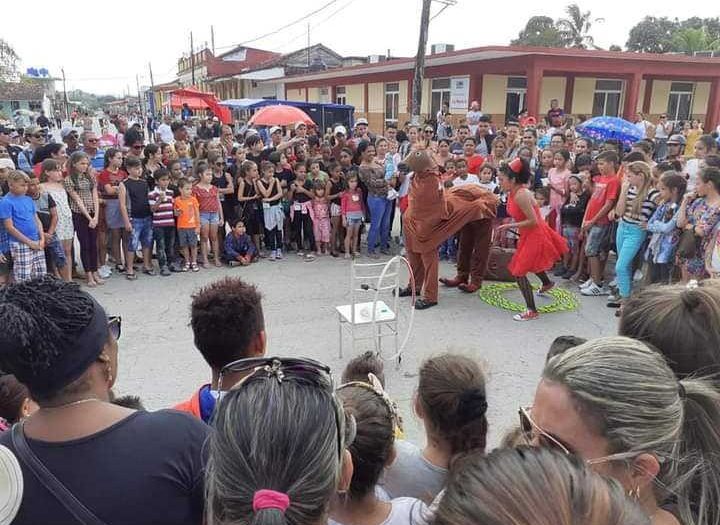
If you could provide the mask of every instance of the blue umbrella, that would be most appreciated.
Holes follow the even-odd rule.
[[[644,138],[644,133],[632,123],[619,117],[600,116],[589,119],[576,127],[576,131],[583,136],[590,138],[597,143],[611,139],[619,140],[624,146],[629,148],[632,144]]]

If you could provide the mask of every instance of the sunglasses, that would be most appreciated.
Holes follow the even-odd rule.
[[[544,430],[534,422],[530,415],[531,407],[519,407],[520,427],[524,438],[529,445],[532,445],[536,440],[540,446],[557,450],[567,455],[571,455],[573,453],[570,448],[565,445]]]
[[[433,133],[433,130],[429,129],[424,130],[425,133]]]
[[[143,145],[141,144],[137,145],[134,145],[130,148],[133,149],[142,149],[143,147]]]
[[[122,320],[121,316],[108,316],[108,328],[111,334],[115,340],[119,340],[121,334],[121,330]]]
[[[240,359],[225,365],[220,371],[218,379],[218,391],[222,391],[224,376],[229,373],[237,373],[250,372],[231,388],[238,389],[252,381],[261,380],[276,380],[281,384],[285,381],[290,381],[319,388],[335,398],[334,385],[329,367],[317,361],[307,358],[260,357]],[[334,412],[337,431],[337,445],[340,458],[344,449],[351,444],[355,437],[356,431],[355,419],[351,416],[346,418],[345,439],[345,447],[343,447],[343,438],[341,434],[340,415],[341,405],[336,399]]]
[[[217,162],[213,165],[218,166],[224,166],[224,163],[222,162]]]
[[[30,137],[38,139],[43,138],[44,138],[44,135],[42,134],[31,134]]]
[[[87,142],[94,143],[98,142],[98,139],[96,138],[92,139],[87,139]]]

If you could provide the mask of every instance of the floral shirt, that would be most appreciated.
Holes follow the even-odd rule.
[[[720,222],[720,206],[713,207],[707,204],[705,198],[698,198],[692,202],[687,211],[688,223],[695,227],[700,227],[703,235],[697,239],[697,250],[694,258],[686,261],[686,266],[688,273],[694,276],[703,276],[705,273],[705,252],[708,244],[711,240],[711,234],[716,225]]]
[[[651,236],[645,256],[647,261],[659,264],[664,264],[672,262],[680,237],[680,231],[677,226],[677,213],[680,207],[675,203],[667,202],[659,205],[648,221],[647,229]]]

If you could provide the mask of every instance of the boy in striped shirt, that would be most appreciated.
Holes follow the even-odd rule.
[[[155,174],[156,188],[148,194],[149,205],[152,211],[153,238],[155,243],[156,253],[162,277],[171,275],[169,266],[175,259],[174,248],[176,235],[173,202],[173,191],[169,188],[170,180],[170,172],[165,168],[159,168]]]

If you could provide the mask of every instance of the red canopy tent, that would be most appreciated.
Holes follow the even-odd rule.
[[[200,91],[194,88],[182,88],[171,92],[171,107],[181,107],[186,102],[191,109],[210,109],[214,115],[218,117],[223,124],[232,124],[232,117],[230,109],[219,104],[220,100],[212,93]]]

